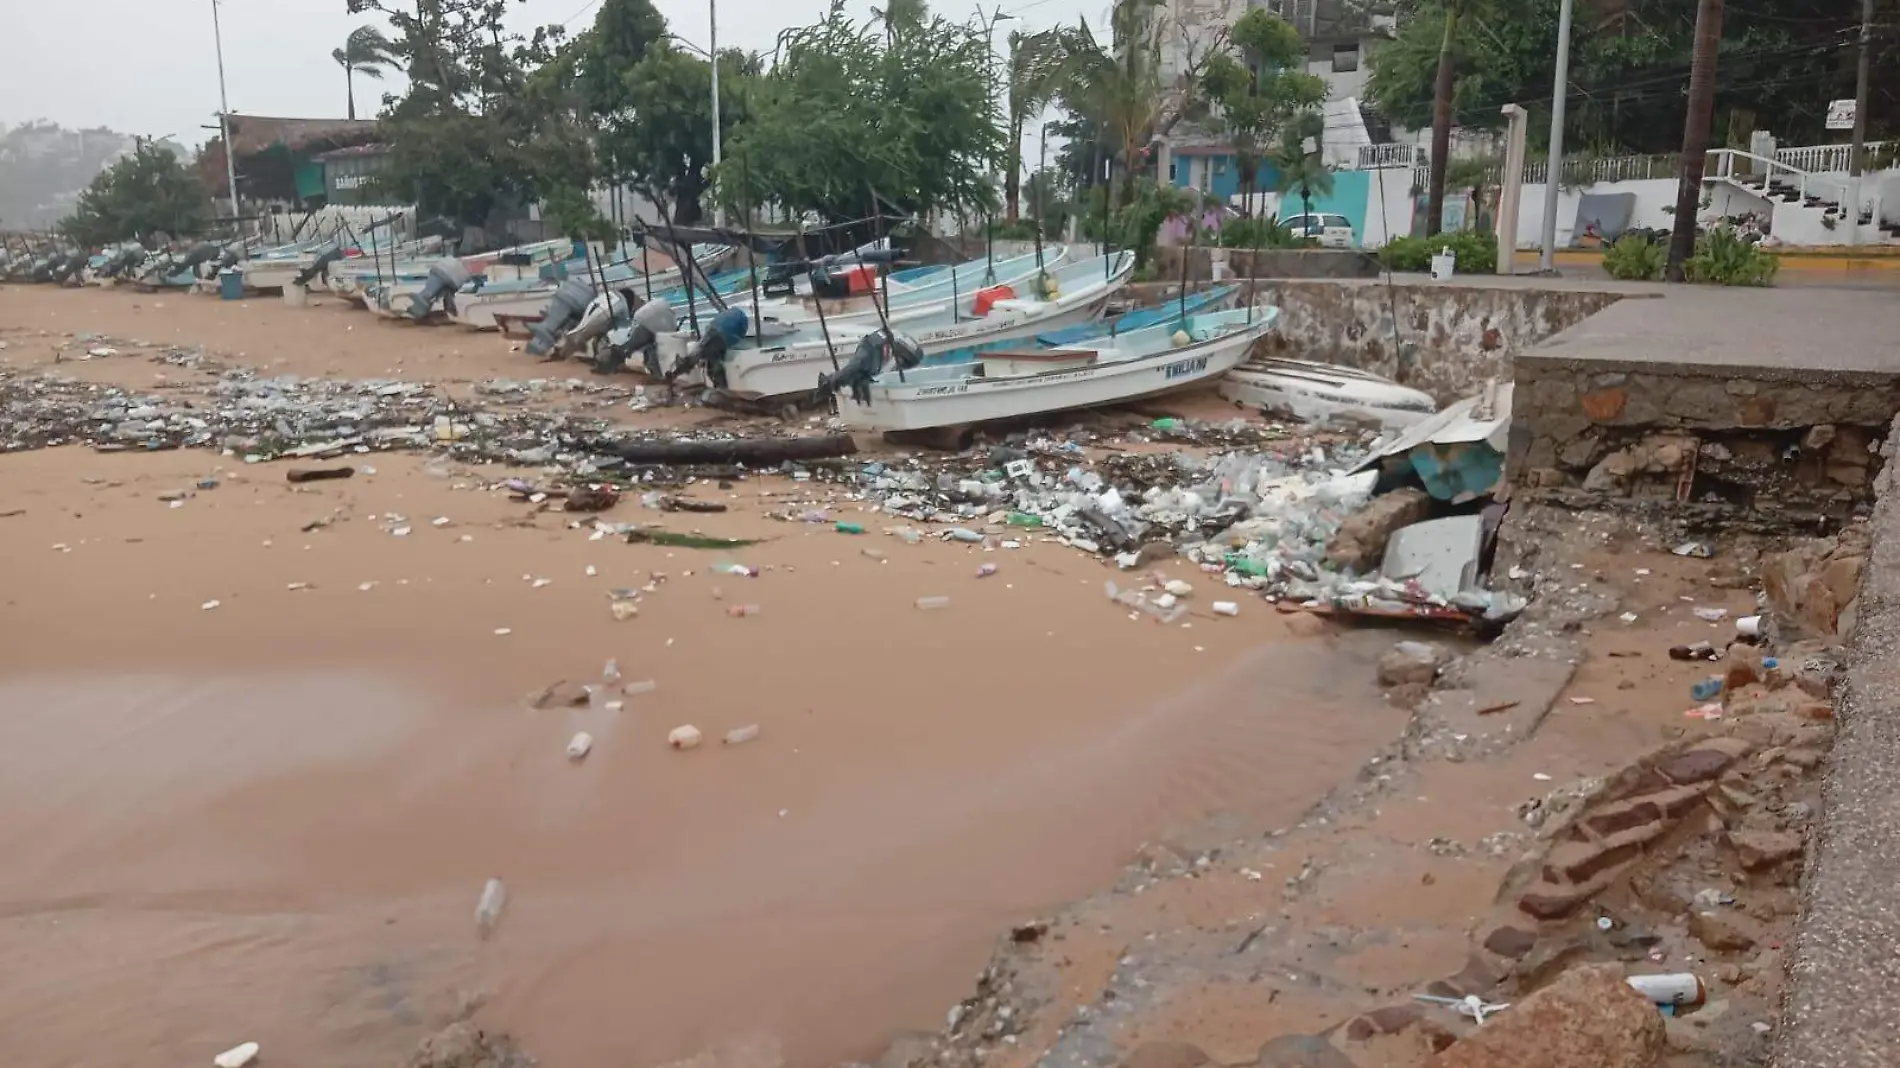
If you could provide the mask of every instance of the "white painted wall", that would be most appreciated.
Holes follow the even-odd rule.
[[[1367,198],[1368,202],[1362,229],[1361,244],[1367,248],[1380,248],[1393,237],[1410,233],[1413,209],[1411,189],[1414,168],[1408,166],[1377,168],[1369,174]]]

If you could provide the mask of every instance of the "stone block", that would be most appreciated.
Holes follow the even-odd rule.
[[[1549,986],[1525,998],[1427,1061],[1426,1068],[1656,1068],[1665,1052],[1665,1026],[1654,1005],[1627,985],[1616,966],[1585,966],[1569,970]]]

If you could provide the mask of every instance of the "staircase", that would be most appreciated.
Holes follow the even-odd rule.
[[[1800,169],[1764,156],[1733,149],[1710,149],[1703,181],[1735,188],[1769,202],[1771,233],[1785,243],[1797,245],[1824,245],[1845,244],[1849,235],[1841,223],[1846,218],[1842,205],[1849,198],[1845,181]],[[1879,198],[1867,199],[1865,187],[1859,210],[1860,244],[1900,244],[1900,223],[1879,218]]]

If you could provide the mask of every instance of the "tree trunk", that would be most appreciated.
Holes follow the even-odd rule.
[[[854,441],[848,433],[813,437],[757,438],[693,441],[652,441],[600,446],[602,451],[621,456],[626,462],[636,464],[777,464],[789,460],[808,460],[851,455],[858,451]]]
[[[1457,20],[1456,7],[1447,8],[1444,34],[1439,55],[1434,92],[1434,109],[1425,236],[1432,236],[1441,232],[1449,151],[1449,139],[1452,120],[1452,99],[1454,84],[1454,61],[1452,48]]]
[[[1673,229],[1665,273],[1667,281],[1684,281],[1684,263],[1693,254],[1696,237],[1696,217],[1699,208],[1708,141],[1711,133],[1716,62],[1723,15],[1723,0],[1698,0],[1681,165]]]
[[[1009,142],[1006,148],[1005,198],[1006,202],[1006,217],[1009,223],[1013,224],[1019,221],[1019,208],[1021,189],[1021,145],[1022,121],[1013,115],[1008,130]]]
[[[355,119],[353,88],[353,72],[350,67],[345,67],[346,77],[347,109],[347,117],[351,120]]]

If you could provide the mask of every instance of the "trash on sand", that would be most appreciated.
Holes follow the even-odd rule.
[[[1217,601],[1212,603],[1211,609],[1216,615],[1232,617],[1239,615],[1239,603],[1228,601]]]
[[[733,729],[727,732],[722,743],[729,746],[743,744],[752,740],[759,736],[760,729],[758,725],[754,724]]]
[[[1749,615],[1751,616],[1738,617],[1735,622],[1736,631],[1740,635],[1746,637],[1759,637],[1761,633],[1762,616],[1758,615]]]
[[[326,480],[347,479],[354,475],[356,469],[346,466],[337,468],[315,469],[291,468],[286,473],[286,481],[293,483],[301,483]]]
[[[501,627],[499,628],[495,628],[493,632],[496,636],[507,636],[513,633],[510,627]]]
[[[997,565],[990,563],[981,564],[976,573],[976,577],[980,578],[984,578],[992,576],[996,574],[998,570]]]
[[[1626,981],[1634,989],[1657,1005],[1700,1005],[1707,997],[1706,985],[1692,973],[1673,973],[1659,975],[1628,976]]]
[[[745,604],[729,606],[727,613],[731,618],[742,618],[756,615],[761,612],[761,606],[754,604]]]
[[[1706,661],[1715,661],[1721,659],[1721,653],[1705,640],[1688,645],[1680,645],[1669,648],[1670,659],[1681,661],[1701,660]]]
[[[1691,610],[1697,618],[1706,622],[1718,622],[1727,617],[1728,609],[1716,607],[1696,607]]]
[[[584,759],[591,749],[594,740],[591,734],[583,731],[575,734],[567,745],[566,754],[570,760],[577,761]]]
[[[1586,696],[1573,696],[1568,698],[1569,702],[1574,705],[1590,705],[1596,703],[1594,698]]]
[[[485,938],[491,933],[498,922],[506,902],[506,890],[501,878],[490,878],[486,883],[479,899],[475,914],[479,934]]]
[[[859,523],[843,521],[838,521],[835,525],[834,530],[839,533],[856,535],[865,533],[865,528]]]
[[[669,496],[661,500],[660,507],[663,511],[707,514],[727,512],[728,506],[722,502],[703,501],[695,499]]]
[[[577,486],[568,490],[564,506],[564,511],[575,512],[598,512],[608,510],[619,500],[619,488],[610,483],[602,483]]]
[[[605,663],[602,673],[602,681],[604,685],[612,686],[620,682],[622,677],[620,669],[616,659],[609,658]]]
[[[1164,591],[1170,595],[1177,597],[1189,597],[1193,592],[1192,585],[1182,580],[1172,579],[1163,584]]]
[[[1721,719],[1724,715],[1724,709],[1720,703],[1710,702],[1685,711],[1684,716],[1709,721]]]
[[[630,682],[623,686],[621,692],[627,696],[637,696],[655,691],[657,687],[657,681],[649,679]]]
[[[246,1042],[220,1053],[214,1059],[214,1065],[218,1068],[245,1068],[258,1057],[260,1050],[259,1044],[255,1042]]]
[[[1462,1015],[1474,1020],[1477,1025],[1482,1026],[1487,1015],[1491,1015],[1509,1008],[1511,1003],[1489,1003],[1475,995],[1468,995],[1462,998],[1444,997],[1417,993],[1415,1000],[1445,1006]]]
[[[1707,542],[1689,541],[1678,545],[1671,551],[1675,555],[1684,557],[1703,558],[1711,558],[1714,554],[1714,547]]]
[[[984,535],[976,531],[963,527],[955,527],[944,531],[942,535],[944,539],[967,543],[981,543],[984,539]]]
[[[667,740],[669,745],[673,748],[682,750],[697,747],[703,738],[699,729],[692,725],[688,724],[677,727],[670,731]]]
[[[626,532],[625,539],[629,544],[650,544],[671,547],[706,549],[719,549],[742,548],[757,544],[760,539],[745,539],[721,538],[679,533],[649,528],[637,528]]]
[[[1698,702],[1707,702],[1717,697],[1723,692],[1725,681],[1722,676],[1711,676],[1691,684],[1690,695],[1692,699]]]
[[[629,599],[616,599],[610,602],[610,610],[615,620],[623,622],[638,616],[639,610],[637,603]]]
[[[204,602],[201,606],[201,610],[207,611],[216,609],[220,606],[221,602],[215,599]]]
[[[946,608],[950,603],[950,598],[946,596],[927,596],[918,598],[915,602],[916,608],[924,610],[932,610]]]

